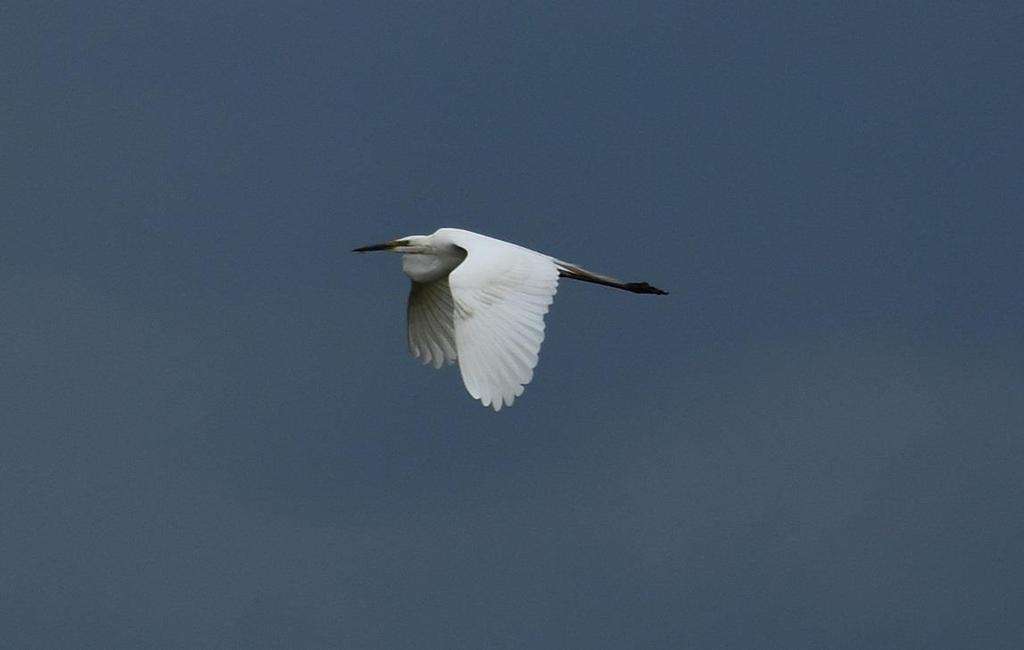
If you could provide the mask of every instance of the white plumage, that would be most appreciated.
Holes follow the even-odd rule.
[[[408,302],[408,344],[413,355],[436,368],[458,361],[464,385],[471,396],[498,412],[504,405],[511,406],[532,379],[545,333],[544,317],[553,301],[560,277],[589,281],[638,293],[662,294],[667,293],[646,283],[626,283],[587,271],[579,267],[517,245],[460,229],[443,228],[430,235],[415,235],[355,249],[359,252],[389,250],[403,253],[403,269],[412,281]]]

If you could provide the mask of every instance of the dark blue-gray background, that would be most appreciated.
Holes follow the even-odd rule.
[[[1024,640],[1024,459],[1023,226],[1024,11],[1019,3],[235,3],[8,3],[0,10],[2,210],[0,297],[0,627],[10,647],[610,647],[795,648],[1020,647]],[[537,377],[513,408],[496,415],[468,398],[455,371],[423,368],[404,349],[405,279],[395,255],[352,256],[352,246],[455,225],[511,240],[613,275],[652,282],[673,292],[662,299],[564,282],[551,314]]]

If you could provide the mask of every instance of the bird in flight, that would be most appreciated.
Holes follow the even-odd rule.
[[[625,282],[589,271],[578,266],[517,245],[461,229],[442,228],[430,235],[414,235],[354,249],[354,252],[387,251],[402,253],[403,271],[412,279],[407,308],[407,331],[409,348],[414,356],[436,368],[458,361],[463,383],[471,396],[497,411],[512,404],[532,379],[545,331],[544,318],[555,295],[560,277],[599,284],[636,293],[664,295],[668,292],[644,282]]]

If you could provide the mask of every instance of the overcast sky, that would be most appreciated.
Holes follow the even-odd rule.
[[[1018,2],[596,2],[70,2],[5,2],[0,20],[0,583],[0,631],[10,648],[129,648],[1020,648],[1024,642],[1024,301],[1021,296],[1024,241],[1024,5]],[[351,247],[456,225],[525,245],[602,272],[665,287],[671,296],[640,296],[565,280],[552,309],[536,378],[513,407],[496,414],[468,397],[454,368],[437,371],[412,360],[404,344],[406,280],[396,255],[351,255]]]

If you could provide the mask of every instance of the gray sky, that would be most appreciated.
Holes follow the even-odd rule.
[[[14,3],[0,10],[0,190],[5,198],[0,237],[0,520],[0,629],[11,647],[719,648],[1020,647],[1023,642],[1024,303],[1021,296],[1024,53],[1021,3],[264,3]],[[511,240],[609,274],[652,282],[673,292],[659,299],[565,281],[552,310],[537,377],[513,408],[495,415],[467,397],[456,370],[423,368],[404,349],[405,280],[396,256],[352,256],[352,246],[455,225]]]

